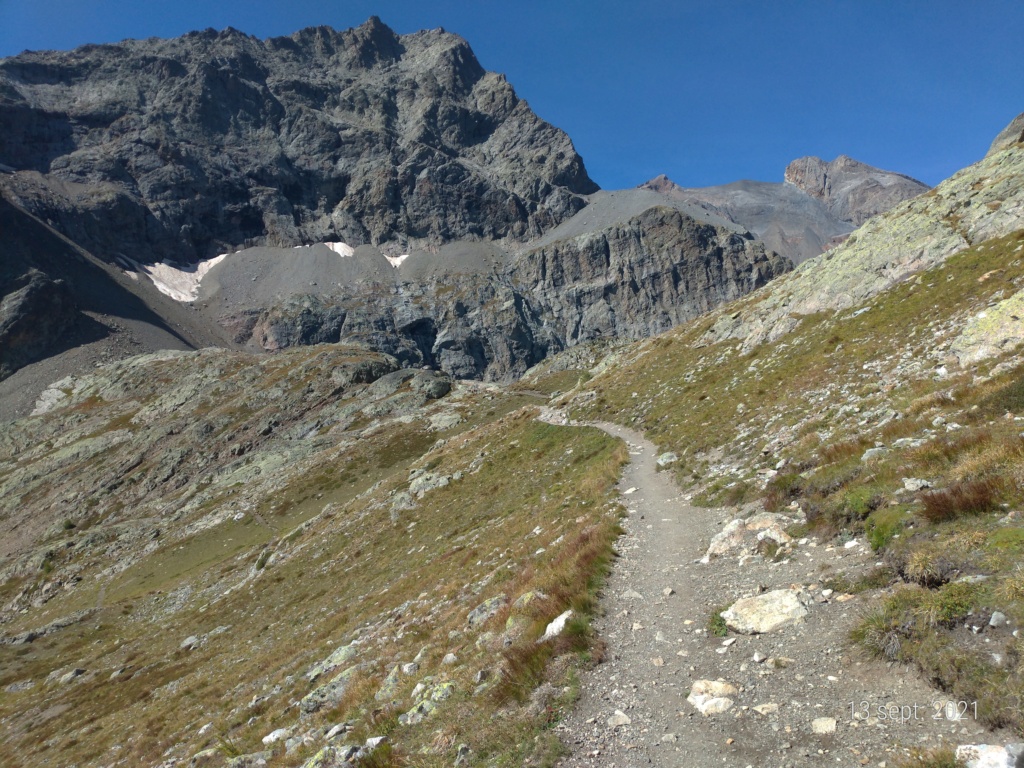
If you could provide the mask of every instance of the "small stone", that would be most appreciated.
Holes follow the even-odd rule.
[[[555,638],[563,632],[568,621],[573,615],[573,611],[570,609],[562,613],[546,626],[544,635],[537,642],[543,642]]]
[[[753,711],[765,716],[779,712],[779,705],[776,703],[769,702],[752,707]]]
[[[200,638],[196,636],[189,636],[181,643],[180,648],[183,649],[193,650],[200,645]]]
[[[813,720],[811,724],[812,732],[816,734],[830,734],[835,733],[837,724],[836,718],[826,718],[817,718]]]
[[[671,587],[667,587],[662,590],[663,595],[667,597],[675,594],[675,590]]]
[[[265,745],[270,745],[287,738],[291,735],[293,729],[287,728],[280,728],[273,731],[264,737],[261,742]]]
[[[325,735],[325,740],[330,741],[347,732],[348,728],[347,722],[346,723],[338,724],[329,729]]]
[[[387,740],[387,736],[379,736],[377,737],[372,737],[367,739],[365,743],[364,747],[367,751],[371,751]]]
[[[631,724],[631,719],[623,712],[617,709],[614,714],[607,719],[607,724],[612,727],[617,727]]]
[[[767,657],[760,652],[755,652],[751,659],[755,663],[761,663],[765,661]]]
[[[665,733],[661,738],[661,742],[666,743],[677,743],[678,739],[677,735],[674,733]]]
[[[997,628],[1004,626],[1007,622],[1007,618],[1005,614],[999,611],[995,611],[990,618],[989,625],[990,627]]]
[[[866,463],[870,462],[876,459],[880,458],[888,453],[888,449],[884,447],[877,447],[866,450],[861,457],[861,462]]]
[[[401,670],[403,675],[412,675],[416,673],[419,669],[419,664],[415,662],[412,662],[401,665]]]
[[[719,714],[726,711],[733,706],[733,700],[727,697],[736,695],[737,691],[736,687],[729,683],[722,681],[705,680],[695,681],[687,698],[688,702],[704,715]]]
[[[76,668],[61,676],[58,681],[62,684],[66,684],[85,674],[86,670],[81,668]]]
[[[673,452],[667,452],[657,456],[656,462],[659,467],[663,467],[668,466],[678,461],[678,455]]]
[[[932,487],[931,483],[927,480],[916,478],[902,478],[904,489],[911,492],[915,492]]]
[[[442,658],[441,663],[443,665],[451,665],[456,664],[458,660],[457,656],[453,653],[448,653]]]

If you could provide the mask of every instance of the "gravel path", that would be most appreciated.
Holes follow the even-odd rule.
[[[740,551],[700,564],[710,540],[737,511],[690,507],[667,472],[657,471],[655,446],[638,434],[613,424],[595,425],[628,443],[632,461],[624,472],[621,489],[629,513],[618,548],[620,555],[604,595],[604,611],[594,624],[608,644],[607,660],[582,676],[579,706],[556,730],[571,752],[561,766],[751,766],[890,765],[905,746],[931,747],[943,743],[1008,743],[1010,734],[988,734],[968,717],[955,723],[935,715],[934,702],[945,699],[908,669],[863,659],[848,645],[847,634],[869,598],[823,594],[816,580],[828,568],[852,573],[875,565],[870,549],[860,544],[840,548],[805,539],[785,561],[773,564],[755,556],[740,565]],[[759,635],[710,636],[706,629],[711,611],[746,596],[788,587],[803,587],[809,611],[806,621]],[[734,706],[723,714],[703,716],[686,699],[697,679],[723,680],[735,685]],[[827,728],[830,719],[836,720],[833,733],[815,733],[811,723]],[[558,423],[557,412],[544,418]]]

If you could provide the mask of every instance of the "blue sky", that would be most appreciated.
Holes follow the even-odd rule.
[[[1024,109],[1024,8],[1022,0],[790,0],[698,0],[613,2],[608,0],[433,2],[429,0],[290,0],[175,0],[0,0],[0,57],[30,49],[65,49],[89,42],[114,42],[128,37],[175,36],[193,29],[233,27],[260,37],[283,35],[313,24],[349,28],[376,14],[400,34],[439,26],[467,38],[484,67],[503,73],[540,116],[569,132],[593,177],[605,189],[633,186],[662,172],[685,186],[701,186],[748,178],[778,182],[788,161],[808,153],[830,159],[843,153],[877,166],[906,173],[933,185],[981,157],[997,132]]]

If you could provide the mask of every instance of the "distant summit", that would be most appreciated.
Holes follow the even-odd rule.
[[[790,163],[785,170],[784,180],[824,203],[829,212],[841,221],[858,226],[868,219],[890,209],[900,202],[923,193],[929,189],[927,185],[908,176],[875,168],[845,155],[841,155],[829,163],[812,156],[800,158]]]
[[[829,163],[815,157],[804,157],[793,161],[785,168],[784,183],[759,182],[746,180],[706,188],[682,188],[662,174],[640,186],[661,193],[674,200],[702,206],[757,235],[768,247],[798,263],[818,255],[842,239],[866,220],[928,190],[928,186],[905,175],[879,169],[842,155]]]

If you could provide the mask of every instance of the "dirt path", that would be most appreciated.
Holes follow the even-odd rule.
[[[1010,734],[989,735],[969,718],[956,722],[934,717],[933,702],[944,699],[909,670],[861,659],[846,642],[849,629],[863,609],[864,597],[824,596],[817,581],[826,569],[853,571],[872,567],[874,558],[866,546],[835,547],[804,539],[790,558],[775,564],[755,556],[740,565],[739,553],[700,563],[711,538],[736,514],[727,510],[690,507],[667,472],[657,471],[655,446],[636,433],[611,424],[598,427],[628,442],[631,458],[620,487],[629,512],[617,562],[604,596],[604,613],[594,624],[608,644],[608,659],[581,678],[581,700],[573,714],[556,728],[572,753],[561,766],[750,766],[891,765],[903,746],[935,747],[941,743],[1007,743]],[[712,610],[761,591],[803,586],[809,612],[806,621],[764,634],[715,637],[705,629]],[[733,707],[720,715],[703,716],[686,699],[697,679],[724,680],[737,687]],[[822,718],[836,720],[834,733],[815,733],[811,723]]]

